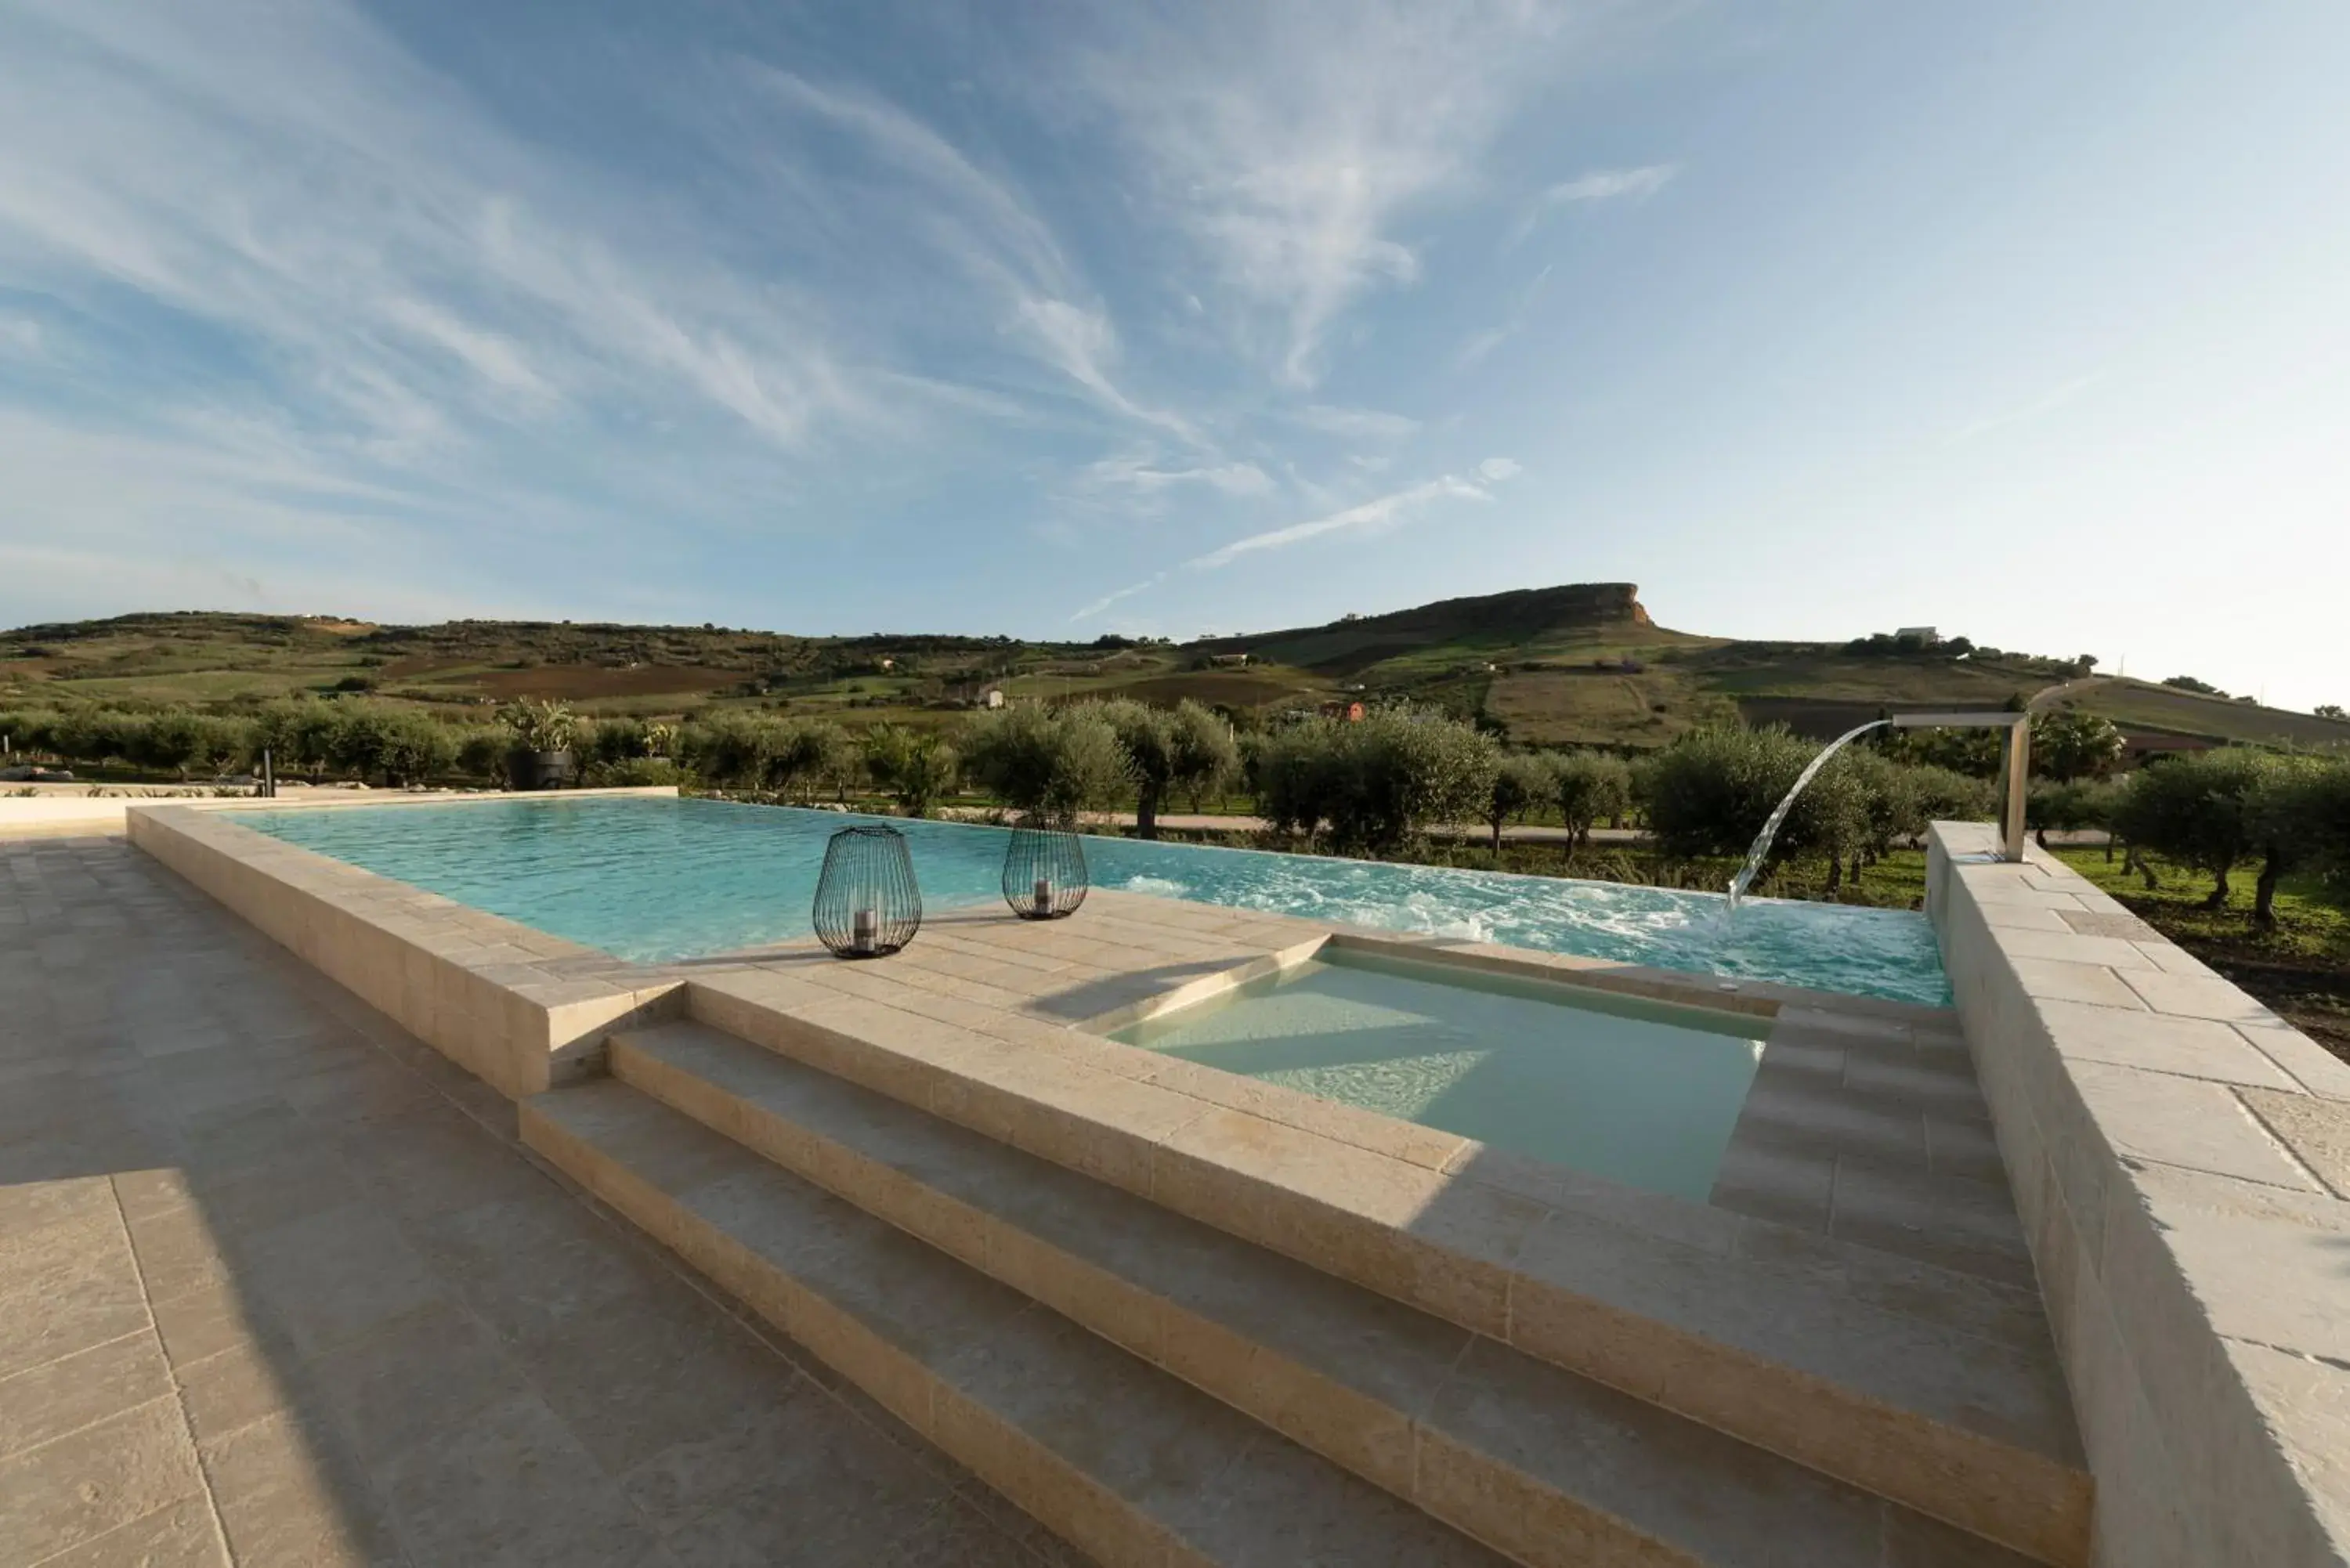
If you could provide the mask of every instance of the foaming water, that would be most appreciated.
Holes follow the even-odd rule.
[[[835,829],[870,817],[693,799],[597,798],[240,813],[237,820],[297,845],[639,962],[700,956],[805,938],[824,842]],[[1731,923],[1721,895],[1479,871],[1089,836],[1085,847],[1096,886],[1241,909],[1942,1005],[1950,998],[1929,924],[1920,913],[1750,898]],[[910,840],[924,898],[933,908],[982,904],[998,899],[1004,832],[981,826],[890,819]]]

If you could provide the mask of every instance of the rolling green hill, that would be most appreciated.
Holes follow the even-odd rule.
[[[1180,645],[1108,637],[1083,645],[921,634],[816,639],[724,628],[469,621],[411,628],[330,618],[206,613],[147,614],[0,632],[0,706],[196,704],[227,710],[296,692],[360,691],[462,715],[520,695],[566,700],[587,712],[673,716],[734,705],[866,720],[942,722],[996,685],[1014,699],[1128,695],[1163,703],[1190,697],[1245,716],[1359,699],[1406,698],[1477,715],[1520,742],[1658,745],[1700,724],[1743,718],[1828,735],[1888,709],[1996,706],[2073,678],[2071,663],[2006,653],[1712,639],[1658,626],[1629,584],[1583,584],[1450,600],[1322,625]],[[2350,724],[2129,680],[2081,681],[2065,697],[2136,733],[2303,745],[2350,744]]]

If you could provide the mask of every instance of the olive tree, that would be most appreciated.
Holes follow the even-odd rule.
[[[258,744],[269,750],[273,767],[280,772],[295,769],[307,770],[314,781],[331,762],[332,740],[338,719],[336,706],[309,698],[298,698],[268,703],[261,709],[256,718]]]
[[[1037,703],[1026,703],[974,716],[962,748],[968,774],[993,796],[1022,815],[1071,823],[1084,811],[1104,809],[1122,798],[1129,784],[1127,755],[1117,732],[1094,704],[1079,704],[1057,711]]]
[[[957,752],[943,738],[884,722],[865,731],[862,746],[865,765],[875,786],[894,797],[907,816],[925,817],[939,796],[951,792],[962,767]]]
[[[1486,812],[1491,850],[1498,856],[1504,826],[1551,803],[1555,794],[1556,774],[1550,759],[1541,754],[1521,753],[1501,757],[1495,768]]]
[[[1244,752],[1244,786],[1253,798],[1257,814],[1275,834],[1311,838],[1328,816],[1336,785],[1335,722],[1315,717],[1251,736]]]
[[[1157,817],[1167,801],[1180,794],[1196,799],[1223,788],[1239,772],[1240,755],[1226,722],[1188,698],[1170,711],[1128,699],[1099,704],[1099,715],[1112,727],[1127,757],[1127,771],[1137,793],[1137,836],[1149,840],[1158,837]]]
[[[754,714],[724,711],[696,719],[684,727],[680,739],[681,760],[702,780],[721,787],[760,788],[765,782],[768,761],[777,742],[776,726]]]
[[[815,798],[829,786],[844,786],[868,756],[839,726],[821,719],[773,725],[768,730],[761,780],[766,787],[792,801],[805,802]]]
[[[1392,852],[1433,822],[1482,820],[1489,814],[1499,758],[1495,742],[1469,724],[1437,711],[1393,707],[1352,722],[1321,718],[1301,721],[1255,739],[1249,756],[1248,783],[1259,813],[1275,832],[1323,837],[1336,852],[1378,855]]]
[[[2350,882],[2350,760],[2297,759],[2282,762],[2253,789],[2245,805],[2250,836],[2264,855],[2256,884],[2252,920],[2262,926],[2274,925],[2273,899],[2282,873],[2306,867],[2334,882]]]
[[[1659,848],[1671,857],[1731,857],[1744,853],[1770,815],[1815,755],[1818,747],[1781,728],[1752,730],[1724,727],[1692,732],[1647,760],[1638,774],[1640,794]],[[1764,870],[1788,860],[1816,855],[1830,863],[1829,888],[1841,886],[1843,862],[1866,844],[1869,828],[1867,790],[1861,768],[1847,752],[1831,761],[1800,795],[1774,841]]]
[[[363,780],[378,775],[394,786],[420,783],[449,770],[456,760],[457,740],[453,731],[423,712],[376,703],[345,702],[337,704],[337,722],[328,747],[331,764]]]
[[[1570,853],[1587,848],[1591,829],[1602,818],[1620,815],[1632,803],[1632,774],[1622,759],[1601,752],[1576,751],[1552,759],[1554,795],[1571,836]]]
[[[2136,848],[2153,852],[2170,861],[2211,874],[2215,884],[2204,905],[2212,909],[2224,908],[2230,895],[2230,874],[2256,850],[2257,842],[2247,806],[2277,767],[2272,756],[2246,748],[2229,748],[2178,757],[2138,771],[2115,803],[2111,826]]]

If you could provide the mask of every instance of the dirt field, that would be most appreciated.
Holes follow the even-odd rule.
[[[433,686],[473,691],[502,699],[525,696],[575,701],[608,698],[700,694],[738,684],[745,679],[743,672],[699,667],[641,666],[630,669],[575,665],[546,665],[524,669],[494,670],[426,683]]]

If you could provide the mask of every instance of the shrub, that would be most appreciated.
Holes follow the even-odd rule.
[[[679,784],[683,780],[679,765],[667,758],[635,756],[591,763],[583,774],[583,779],[590,787],[644,787]]]
[[[52,751],[50,733],[57,718],[55,712],[40,710],[0,711],[0,736],[6,739],[8,751],[0,754],[13,761],[17,754]]]
[[[507,759],[515,744],[512,733],[500,727],[477,725],[465,727],[453,732],[455,770],[470,777],[501,780],[505,776]]]
[[[628,715],[577,723],[573,746],[585,768],[616,763],[650,756],[649,727],[642,722]]]
[[[2064,709],[2035,715],[2031,723],[2031,761],[2033,773],[2063,782],[2103,776],[2119,762],[2125,750],[2125,738],[2114,724],[2100,715],[2077,710]]]
[[[112,761],[133,762],[143,742],[147,721],[143,716],[97,708],[76,708],[60,711],[49,727],[49,748],[66,761],[96,764]]]

